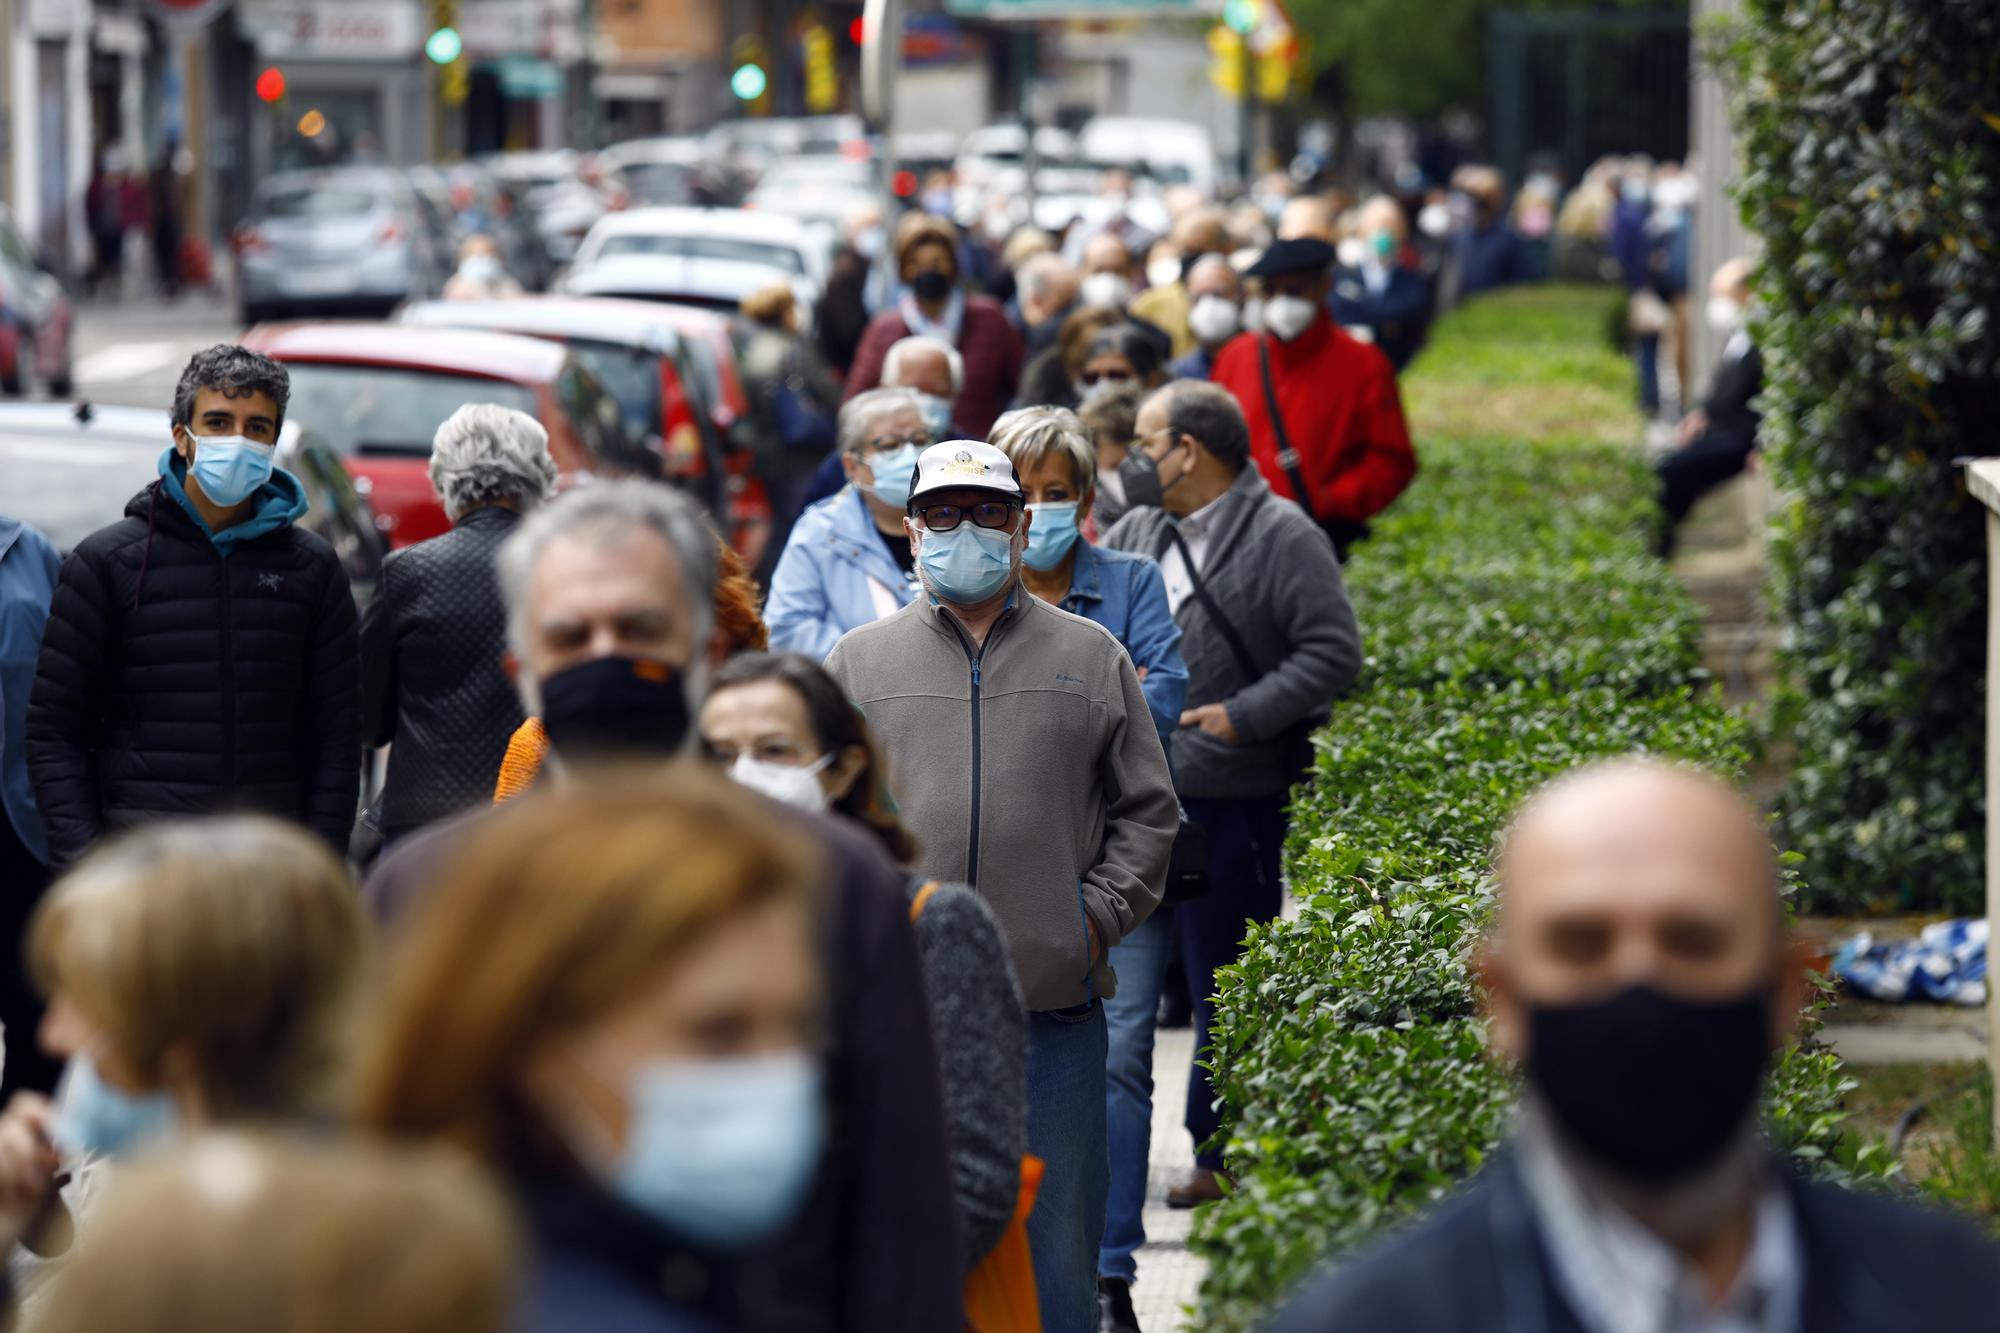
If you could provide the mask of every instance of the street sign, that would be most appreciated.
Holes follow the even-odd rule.
[[[1221,8],[1217,0],[945,0],[944,9],[952,15],[992,21],[1060,19],[1097,19],[1143,17],[1183,17],[1213,15]]]
[[[562,96],[565,82],[563,72],[555,63],[512,53],[494,63],[503,95],[512,100],[547,100]]]

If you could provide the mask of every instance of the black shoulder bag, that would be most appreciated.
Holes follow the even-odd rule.
[[[1187,572],[1192,595],[1224,640],[1247,684],[1257,681],[1265,672],[1257,663],[1244,640],[1215,598],[1210,594],[1196,569],[1192,554],[1179,530],[1167,519],[1164,538],[1156,544],[1156,563],[1170,548],[1178,550]],[[1289,776],[1288,787],[1304,777],[1314,761],[1312,737],[1319,720],[1309,717],[1291,726],[1278,739],[1282,763]]]
[[[1351,545],[1369,536],[1370,528],[1366,522],[1339,518],[1322,520],[1316,514],[1302,469],[1301,458],[1291,443],[1272,377],[1267,341],[1264,335],[1258,333],[1256,340],[1262,386],[1268,414],[1276,439],[1278,464],[1285,472],[1299,505],[1332,541],[1338,561],[1345,565]]]

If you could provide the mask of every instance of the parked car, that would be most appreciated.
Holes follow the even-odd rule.
[[[553,268],[571,262],[579,245],[595,223],[608,212],[625,206],[621,194],[603,189],[596,164],[568,150],[503,153],[482,160],[480,164],[506,184],[526,214]]]
[[[1207,196],[1213,196],[1218,188],[1219,166],[1211,134],[1204,126],[1184,121],[1134,116],[1098,116],[1085,123],[1078,137],[1082,157],[1102,166],[1118,166],[1149,177],[1161,185],[1188,184]]]
[[[413,186],[400,172],[386,168],[346,167],[281,174],[270,178],[256,190],[250,216],[235,232],[241,317],[245,324],[316,313],[383,315],[404,301],[437,294],[450,273],[451,261],[427,225]]]
[[[679,136],[630,140],[604,149],[598,156],[600,164],[634,207],[671,206],[715,206],[735,203],[742,190],[723,165],[711,160],[701,140]]]
[[[549,339],[568,347],[605,385],[617,401],[628,429],[637,431],[653,453],[657,474],[699,496],[721,523],[727,520],[724,482],[728,458],[727,425],[716,420],[715,397],[697,373],[671,315],[658,303],[551,296],[509,300],[424,302],[405,308],[401,322],[427,328],[478,329]]]
[[[807,225],[795,219],[750,211],[683,208],[648,208],[607,215],[592,229],[580,248],[564,286],[572,294],[670,301],[733,312],[745,296],[777,280],[791,283],[800,306],[802,321],[809,322],[813,303],[824,282],[828,259],[826,247]]]
[[[491,402],[533,414],[547,430],[561,486],[602,474],[646,473],[643,443],[628,432],[615,399],[573,352],[550,341],[496,333],[464,332],[445,339],[426,329],[379,323],[309,323],[253,327],[242,343],[285,364],[291,376],[290,416],[324,439],[370,496],[392,547],[402,547],[446,531],[450,524],[432,492],[426,469],[437,426],[466,402]]]
[[[35,383],[57,398],[69,396],[73,383],[71,340],[74,309],[60,281],[39,263],[34,251],[16,229],[4,209],[0,207],[0,395],[21,396]]]
[[[788,159],[772,165],[745,201],[745,207],[767,214],[795,218],[808,224],[818,224],[823,230],[814,236],[817,243],[828,246],[835,231],[856,209],[881,206],[882,184],[878,163],[866,157],[818,156]]]
[[[772,511],[767,493],[753,468],[754,457],[749,442],[749,401],[739,365],[735,320],[727,314],[686,304],[664,303],[658,308],[679,334],[700,392],[711,405],[711,419],[728,445],[726,484],[729,508],[731,540],[750,568],[759,568],[770,534]]]
[[[159,410],[93,406],[86,403],[48,402],[0,405],[0,490],[7,513],[37,528],[65,553],[90,534],[121,517],[129,500],[158,476],[158,461],[171,442],[170,415]],[[302,525],[326,539],[337,551],[348,573],[357,604],[364,606],[378,588],[387,544],[368,499],[352,481],[332,449],[295,419],[288,419],[280,434],[276,462],[301,480],[309,504]]]

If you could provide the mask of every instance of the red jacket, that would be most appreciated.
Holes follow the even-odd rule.
[[[964,383],[953,412],[955,424],[983,441],[995,419],[1006,409],[1021,379],[1024,359],[1023,343],[999,303],[984,295],[968,294],[957,345],[964,364]],[[861,339],[844,388],[847,399],[880,385],[883,364],[890,346],[911,332],[901,314],[891,307],[873,317]]]
[[[1365,521],[1386,508],[1409,483],[1418,470],[1391,363],[1380,350],[1350,337],[1324,314],[1290,344],[1261,334],[1242,333],[1225,345],[1216,358],[1211,378],[1235,396],[1249,423],[1253,458],[1274,492],[1299,501],[1318,519]],[[1309,503],[1295,495],[1290,475],[1278,462],[1278,449],[1260,373],[1257,340],[1262,336],[1269,348],[1272,378],[1290,440],[1311,494]]]

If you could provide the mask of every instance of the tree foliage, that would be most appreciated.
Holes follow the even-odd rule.
[[[1975,911],[1983,900],[1984,523],[1953,458],[2000,451],[2000,380],[1989,319],[2000,298],[2000,6],[1986,0],[1750,0],[1741,19],[1715,35],[1732,71],[1744,170],[1739,196],[1746,222],[1765,242],[1755,330],[1767,364],[1763,441],[1787,503],[1773,544],[1774,595],[1786,628],[1786,688],[1776,720],[1797,751],[1780,812],[1786,841],[1804,854],[1813,903],[1850,910],[1901,907]]]

